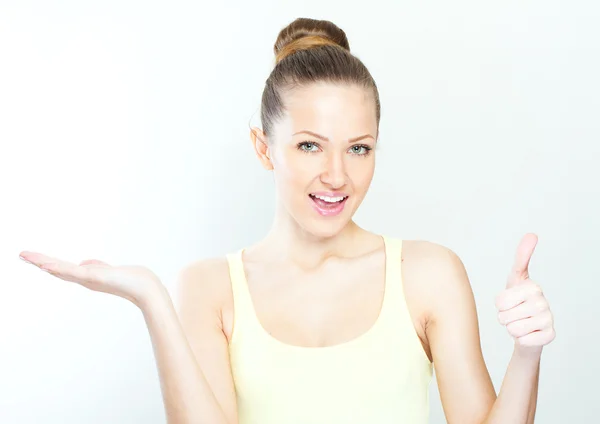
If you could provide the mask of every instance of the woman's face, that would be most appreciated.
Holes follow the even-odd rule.
[[[338,233],[348,223],[366,195],[374,174],[376,141],[378,133],[374,99],[366,89],[354,86],[319,83],[283,94],[286,113],[274,126],[266,147],[265,156],[273,169],[280,206],[306,231],[320,237],[329,237]]]

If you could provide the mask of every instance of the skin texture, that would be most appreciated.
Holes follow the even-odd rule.
[[[254,127],[249,135],[261,167],[273,173],[278,202],[272,227],[264,239],[244,250],[244,264],[250,292],[260,323],[271,335],[285,343],[302,346],[328,346],[348,341],[367,331],[374,323],[381,307],[385,256],[381,238],[359,227],[351,219],[365,197],[374,173],[378,131],[373,100],[367,91],[359,87],[315,84],[285,94],[286,113],[269,135]],[[442,403],[448,423],[532,423],[535,412],[539,363],[543,346],[554,339],[553,318],[541,288],[529,278],[529,262],[538,238],[528,233],[520,243],[506,285],[497,298],[498,318],[515,340],[515,349],[498,397],[495,392],[481,352],[476,306],[468,277],[460,258],[447,247],[426,241],[404,240],[402,258],[391,258],[403,262],[404,289],[410,315],[426,355],[434,362]],[[175,306],[152,272],[143,268],[125,268],[92,261],[76,265],[28,251],[20,253],[24,259],[62,279],[126,298],[142,309],[153,341],[169,423],[237,423],[235,391],[227,352],[233,324],[233,303],[226,259],[222,258],[199,260],[187,265],[178,276]],[[333,217],[323,217],[315,212],[309,193],[338,190],[348,196],[343,213]]]

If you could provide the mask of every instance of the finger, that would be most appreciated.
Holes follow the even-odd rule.
[[[530,261],[536,247],[539,238],[534,234],[528,232],[522,239],[518,246],[511,272],[508,279],[507,285],[511,287],[517,284],[521,281],[529,278],[529,267]]]
[[[35,252],[24,251],[20,253],[20,258],[30,263],[39,267],[46,264],[53,263],[64,262],[62,260],[39,253]]]
[[[498,320],[500,324],[505,325],[509,324],[512,322],[528,318],[534,316],[538,313],[537,308],[535,302],[526,301],[510,309],[498,312]]]
[[[509,323],[506,327],[510,335],[516,338],[522,337],[531,333],[548,329],[552,327],[552,316],[550,312],[546,312],[529,318],[519,320]]]
[[[32,256],[35,255],[36,255],[36,253],[28,251],[23,251],[19,253],[19,258],[28,263],[33,264],[34,264],[32,261]]]
[[[66,281],[76,282],[80,283],[93,281],[97,279],[97,274],[94,269],[90,267],[84,267],[63,261],[56,262],[47,262],[39,266],[41,269],[57,277]]]
[[[543,346],[548,344],[554,340],[556,336],[555,330],[553,327],[541,331],[537,331],[523,336],[515,339],[518,344],[522,346]]]
[[[506,311],[516,307],[529,299],[537,298],[542,292],[541,287],[535,283],[529,282],[529,283],[516,286],[505,290],[496,297],[496,308],[500,311]]]
[[[512,322],[538,315],[549,310],[549,305],[545,297],[540,293],[529,298],[524,302],[519,304],[513,308],[501,311],[498,312],[498,320],[501,324],[506,325]]]

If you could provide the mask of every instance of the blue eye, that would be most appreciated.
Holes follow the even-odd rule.
[[[369,154],[372,149],[372,148],[366,145],[355,145],[351,147],[351,149],[352,153],[361,156],[365,156]]]
[[[312,142],[308,142],[307,141],[299,143],[298,142],[297,149],[301,151],[308,153],[316,152],[318,148],[317,144]]]
[[[315,153],[319,151],[319,146],[316,142],[304,141],[297,144],[297,149],[303,152],[308,153]],[[369,154],[372,149],[369,145],[355,145],[350,148],[350,152],[354,155],[359,156],[365,156],[369,155]]]

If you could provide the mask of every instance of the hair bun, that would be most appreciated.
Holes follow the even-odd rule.
[[[318,20],[307,18],[298,18],[280,31],[274,46],[274,51],[277,64],[286,57],[298,51],[326,45],[331,45],[339,47],[350,52],[349,42],[344,31],[340,28],[331,22],[326,20]]]

